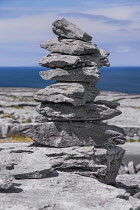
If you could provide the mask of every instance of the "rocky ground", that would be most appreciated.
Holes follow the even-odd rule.
[[[40,147],[36,147],[28,143],[4,143],[0,145],[0,156],[2,161],[0,167],[0,193],[1,197],[0,202],[0,210],[18,210],[16,209],[25,210],[76,210],[99,210],[103,209],[108,210],[115,210],[119,208],[121,210],[140,210],[140,175],[119,175],[113,185],[107,185],[100,182],[93,178],[79,175],[72,172],[74,171],[61,171],[60,166],[62,162],[66,162],[65,168],[69,163],[69,159],[65,157],[65,161],[61,160],[61,156],[68,156],[68,149],[64,148],[60,156],[58,153],[59,147],[54,151],[50,148]],[[52,166],[57,166],[56,168],[52,168]],[[6,166],[6,168],[1,166]]]
[[[36,111],[36,107],[37,103],[34,100],[34,96],[38,89],[30,88],[0,88],[0,134],[1,139],[7,137],[7,135],[9,128],[17,124],[24,123],[24,124],[29,123],[33,123],[35,122],[38,115],[38,114]]]

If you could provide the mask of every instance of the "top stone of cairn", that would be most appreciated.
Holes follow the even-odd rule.
[[[84,32],[74,24],[70,22],[64,18],[63,19],[57,20],[53,22],[52,27],[53,32],[57,35],[61,37],[63,37],[75,39],[79,39],[87,42],[92,40],[92,37],[85,32]]]

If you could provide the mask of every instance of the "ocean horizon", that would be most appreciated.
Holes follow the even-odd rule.
[[[132,94],[140,94],[140,67],[138,66],[121,67],[117,66],[118,67],[113,66],[115,67],[102,67],[100,70],[101,73],[100,78],[96,86],[98,88],[102,91],[107,91],[120,92]],[[11,66],[13,67],[0,67],[0,87],[17,87],[38,88],[44,88],[49,85],[55,82],[56,81],[47,81],[42,79],[39,74],[39,71],[44,71],[49,69],[47,68],[34,66],[28,67],[15,67]]]

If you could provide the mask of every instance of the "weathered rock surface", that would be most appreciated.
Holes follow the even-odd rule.
[[[4,148],[0,145],[1,150],[0,153],[0,159],[2,160],[2,164],[13,174],[16,179],[35,179],[49,177],[59,173],[56,171],[61,171],[73,173],[98,179],[100,181],[106,183],[114,183],[124,152],[124,150],[119,147],[115,146],[106,146],[106,148],[96,148],[92,146],[84,147],[57,148],[41,147],[36,147],[29,144],[10,144]]]
[[[42,103],[36,107],[39,114],[46,116],[46,120],[51,121],[70,121],[68,120],[77,121],[91,121],[108,119],[116,116],[120,114],[121,112],[115,109],[112,109],[104,105],[98,104],[96,104],[95,102],[91,102],[86,104],[85,105],[76,107],[70,104],[64,103],[65,104],[57,103]]]
[[[13,184],[14,178],[10,171],[6,170],[7,169],[3,169],[1,170],[0,171],[0,191],[3,190],[9,190],[7,189],[11,188],[12,184]]]
[[[15,187],[10,191],[14,193],[9,193],[1,192],[0,207],[1,210],[18,210],[16,209],[25,210],[46,210],[44,209],[53,210],[80,210],[78,209],[85,210],[99,210],[103,209],[108,210],[114,210],[118,209],[123,210],[138,210],[140,207],[140,203],[138,199],[133,197],[126,193],[126,189],[121,189],[108,185],[101,183],[94,179],[88,177],[84,177],[74,174],[59,172],[59,175],[55,177],[40,179],[27,179],[15,180]]]
[[[16,179],[33,179],[44,178],[48,176],[52,171],[53,170],[51,164],[50,166],[49,160],[43,152],[33,147],[27,147],[31,145],[29,144],[24,144],[21,143],[17,144],[8,144],[8,146],[10,145],[11,147],[2,148],[0,152],[0,157],[2,164],[8,169],[6,170],[10,170],[13,175]],[[0,147],[2,145],[1,143]]]
[[[58,53],[50,53],[49,55],[42,58],[41,59],[39,62],[39,65],[50,68],[62,68],[70,66],[70,67],[75,66],[79,67],[88,66],[93,66],[94,64],[95,68],[97,65],[99,69],[100,68],[103,66],[110,66],[110,64],[107,58],[109,55],[109,53],[108,52],[104,50],[101,50],[96,53],[87,55],[76,56],[70,55],[65,55]]]
[[[53,39],[45,41],[46,42],[41,43],[40,47],[46,49],[51,52],[56,53],[68,54],[73,55],[90,54],[92,54],[98,51],[97,46],[90,43],[79,40],[70,39],[66,39],[59,37]]]
[[[70,103],[74,105],[75,106],[84,105],[86,102],[94,100],[95,97],[99,94],[99,90],[89,84],[79,83],[70,83],[62,82],[58,82],[56,83],[46,87],[45,89],[42,89],[38,91],[34,98],[36,100],[34,101],[43,102],[48,102],[61,103],[65,102],[66,103]]]
[[[95,66],[91,66],[93,67],[89,67],[73,68],[68,70],[64,69],[60,69],[58,68],[45,71],[40,71],[40,76],[45,80],[50,80],[65,81],[63,82],[67,81],[84,82],[91,82],[91,84],[96,84],[99,79],[100,72],[99,71]]]
[[[52,170],[52,168],[50,164],[48,159],[47,159],[43,153],[37,151],[32,154],[32,152],[30,153],[31,152],[27,150],[27,155],[26,152],[25,150],[25,156],[24,154],[21,160],[18,164],[19,165],[15,165],[13,171],[12,171],[15,178],[19,179],[24,178],[24,179],[27,178],[44,178],[48,176]],[[21,151],[16,151],[15,152],[19,153],[23,150],[21,148]]]
[[[79,39],[85,41],[91,41],[92,39],[92,37],[85,32],[84,32],[74,24],[70,22],[64,18],[62,19],[57,20],[52,23],[52,29],[54,33],[55,34],[61,37],[71,38],[74,39]]]
[[[97,125],[91,122],[87,123],[83,122],[71,122],[73,123],[65,122],[42,122],[44,123],[39,123],[35,125],[22,125],[16,126],[11,130],[11,134],[20,133],[24,134],[31,138],[37,143],[42,145],[46,145],[56,147],[60,147],[81,146],[103,146],[107,144],[105,143],[121,144],[125,143],[124,131],[120,128],[115,126],[109,126],[105,124],[101,124]]]

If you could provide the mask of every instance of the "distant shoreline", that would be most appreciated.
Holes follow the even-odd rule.
[[[7,92],[13,92],[11,91],[17,92],[21,91],[22,92],[36,92],[40,89],[43,89],[41,88],[37,88],[23,87],[0,87],[0,92],[4,92],[2,91]],[[123,94],[130,95],[140,95],[140,94],[136,93],[129,93],[114,91],[101,91],[100,89],[100,93],[104,95],[105,93],[105,95],[108,94],[116,94],[120,95],[118,94],[123,95],[121,94],[125,95]]]

